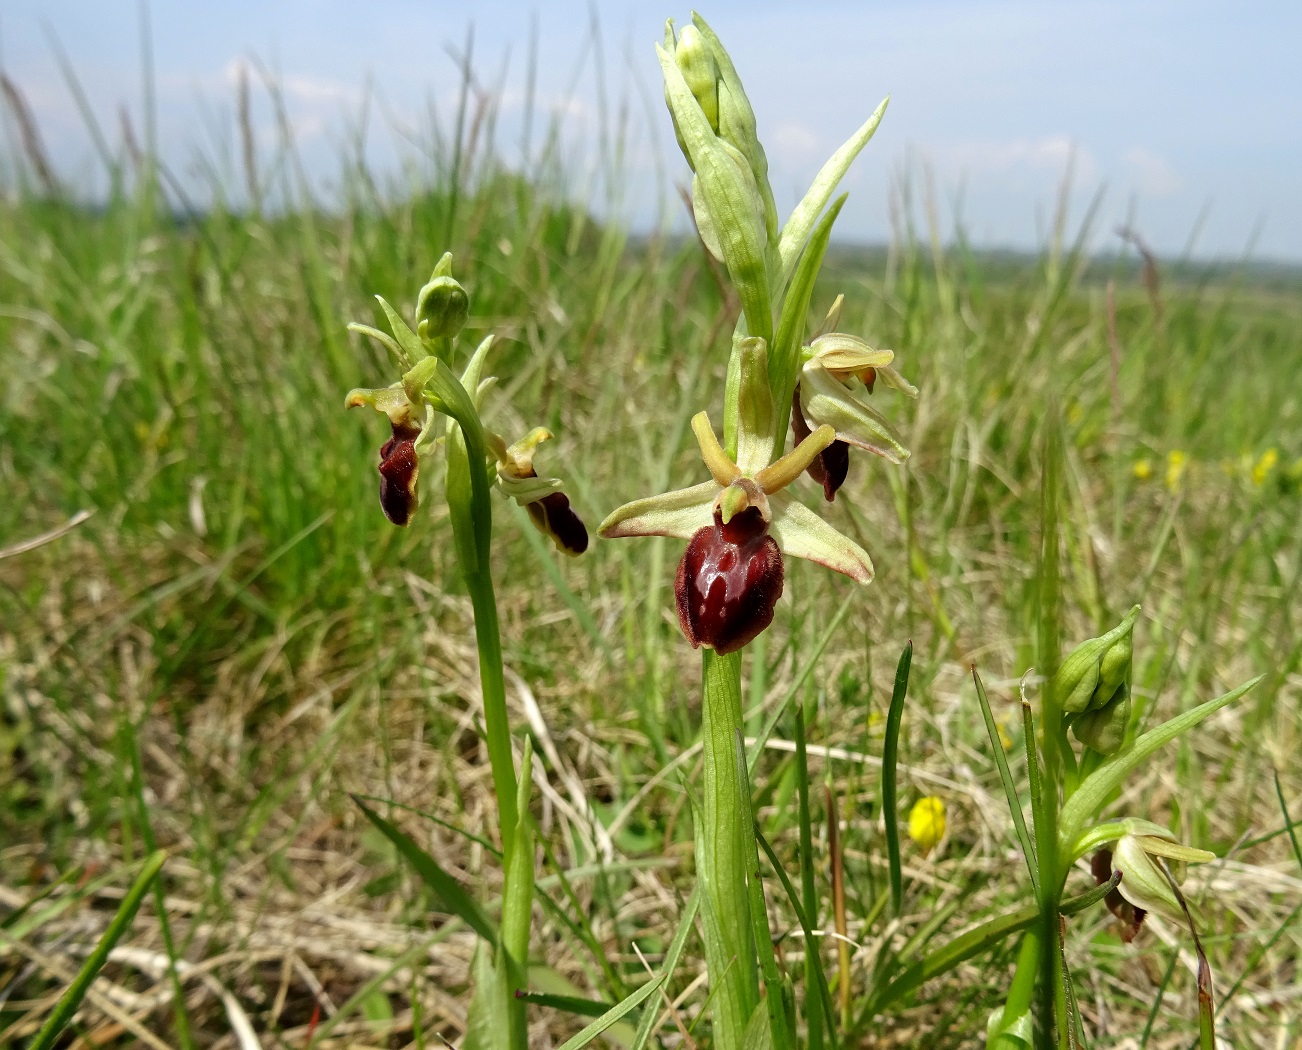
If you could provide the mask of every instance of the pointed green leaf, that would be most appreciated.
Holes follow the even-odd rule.
[[[819,216],[823,211],[849,167],[876,131],[889,102],[889,97],[882,101],[870,117],[840,149],[826,162],[803,199],[789,217],[780,236],[778,250],[781,268],[778,287],[784,286],[794,271],[801,251]]]
[[[581,1050],[630,1012],[658,991],[666,979],[666,974],[662,973],[634,992],[571,1038],[565,1041],[558,1050]]]
[[[394,844],[403,858],[434,893],[450,913],[460,918],[491,945],[496,944],[497,934],[490,921],[462,886],[408,836],[394,825],[382,817],[354,795],[353,800],[377,829]]]
[[[806,332],[807,316],[812,295],[827,249],[833,225],[847,197],[843,194],[826,212],[800,256],[794,278],[784,296],[780,288],[776,292],[782,305],[774,346],[769,359],[770,382],[775,395],[778,421],[774,437],[774,456],[779,455],[785,444],[791,409],[791,404],[801,366],[801,352]]]

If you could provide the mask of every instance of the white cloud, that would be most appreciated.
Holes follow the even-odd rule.
[[[1176,192],[1182,187],[1183,183],[1177,173],[1157,154],[1141,147],[1132,147],[1125,152],[1123,159],[1135,187],[1143,194],[1158,197],[1168,196]]]
[[[786,122],[777,126],[769,135],[769,151],[782,154],[788,163],[801,161],[816,152],[819,142],[818,136],[806,125],[793,122]]]
[[[975,140],[921,148],[943,171],[966,174],[1062,173],[1070,167],[1074,178],[1079,182],[1092,183],[1097,177],[1098,165],[1089,151],[1080,147],[1068,136],[1059,134],[1034,138],[1019,138],[1004,140]]]

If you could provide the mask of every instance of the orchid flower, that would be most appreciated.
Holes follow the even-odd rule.
[[[741,648],[768,627],[783,586],[783,556],[812,560],[866,585],[873,579],[873,566],[867,552],[785,491],[837,437],[834,428],[824,425],[803,438],[792,451],[772,461],[774,407],[769,389],[766,345],[760,338],[747,338],[740,346],[741,367],[738,453],[735,461],[724,451],[704,411],[693,417],[692,427],[711,480],[698,485],[638,500],[617,509],[599,527],[605,538],[658,535],[690,540],[679,567],[675,587],[680,624],[692,646],[708,645],[723,655]]]

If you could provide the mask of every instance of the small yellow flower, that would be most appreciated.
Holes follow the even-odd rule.
[[[1168,453],[1165,480],[1166,487],[1171,491],[1176,491],[1180,488],[1188,461],[1187,453],[1175,448]]]
[[[1273,447],[1266,450],[1252,467],[1250,476],[1253,486],[1258,487],[1264,485],[1269,475],[1278,463],[1279,459],[1279,454],[1277,449]]]
[[[943,838],[946,828],[945,805],[941,798],[933,796],[920,798],[914,805],[909,816],[908,831],[910,838],[921,847],[924,855],[930,852]]]
[[[1133,464],[1132,472],[1135,478],[1141,481],[1149,480],[1152,476],[1153,470],[1151,460],[1144,458],[1137,461]]]
[[[1013,739],[1009,732],[1008,728],[1001,722],[996,724],[998,735],[1002,748],[1006,751],[1012,750],[1014,744]]]

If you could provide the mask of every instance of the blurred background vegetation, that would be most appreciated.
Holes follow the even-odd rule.
[[[507,436],[544,422],[558,437],[539,453],[592,527],[619,502],[704,476],[686,423],[717,396],[736,306],[695,239],[630,234],[577,199],[557,137],[545,138],[523,175],[494,153],[491,104],[463,100],[459,118],[398,181],[343,156],[337,201],[312,196],[289,142],[217,202],[279,190],[277,206],[192,208],[169,173],[127,145],[106,155],[112,193],[92,205],[60,185],[32,139],[0,206],[0,883],[0,910],[51,893],[0,941],[0,1043],[30,1034],[154,844],[169,849],[164,885],[104,974],[111,1012],[90,1000],[75,1029],[84,1046],[176,1041],[162,959],[187,959],[186,1010],[197,1045],[237,1045],[240,1014],[266,1045],[408,1045],[419,1031],[459,1041],[471,937],[444,918],[348,801],[349,791],[396,801],[395,819],[469,883],[496,877],[475,840],[492,795],[481,742],[470,614],[437,498],[407,531],[390,527],[377,508],[378,416],[343,411],[344,392],[391,371],[344,323],[374,318],[373,293],[405,307],[446,248],[472,298],[469,339],[498,333],[494,369],[521,418],[490,397],[488,415]],[[843,328],[891,348],[922,397],[889,406],[914,454],[904,470],[857,460],[832,515],[874,555],[879,577],[866,591],[797,563],[749,686],[754,722],[792,688],[815,710],[812,760],[840,804],[855,988],[868,988],[883,938],[949,932],[1027,893],[967,669],[978,664],[1013,743],[1021,732],[1013,701],[1033,648],[1039,444],[1047,421],[1067,435],[1063,639],[1095,635],[1140,601],[1134,685],[1147,719],[1172,714],[1265,671],[1263,686],[1136,779],[1131,806],[1223,859],[1188,874],[1228,1027],[1248,1045],[1288,1046],[1298,1038],[1299,871],[1280,802],[1302,816],[1299,704],[1302,693],[1302,275],[1291,269],[1155,260],[1132,231],[1115,241],[1062,213],[1040,254],[980,253],[930,222],[927,194],[895,186],[898,238],[887,248],[836,247],[813,312],[846,294]],[[665,948],[691,877],[690,811],[670,764],[691,777],[698,722],[697,667],[672,618],[675,543],[596,544],[581,561],[559,559],[509,504],[498,502],[497,572],[514,724],[533,735],[546,776],[538,811],[556,910],[539,910],[533,949],[557,990],[602,999]],[[1176,931],[1157,922],[1129,947],[1093,912],[1069,936],[1082,1007],[1098,1045],[1185,1045],[1194,1037],[1193,983]],[[886,888],[875,766],[894,661],[907,638],[916,644],[904,737],[901,813],[922,794],[945,797],[949,829],[938,850],[906,856],[907,916],[891,930],[875,906]],[[971,1045],[1011,972],[1008,951],[981,958],[861,1031],[863,1045]],[[792,848],[791,761],[778,738],[757,769],[759,817],[780,851]],[[671,993],[689,1026],[704,1002],[697,944]],[[86,509],[94,514],[66,536],[20,555],[9,549]],[[581,1021],[536,1009],[539,1045],[577,1030]],[[814,676],[801,675],[813,647],[828,649]]]

